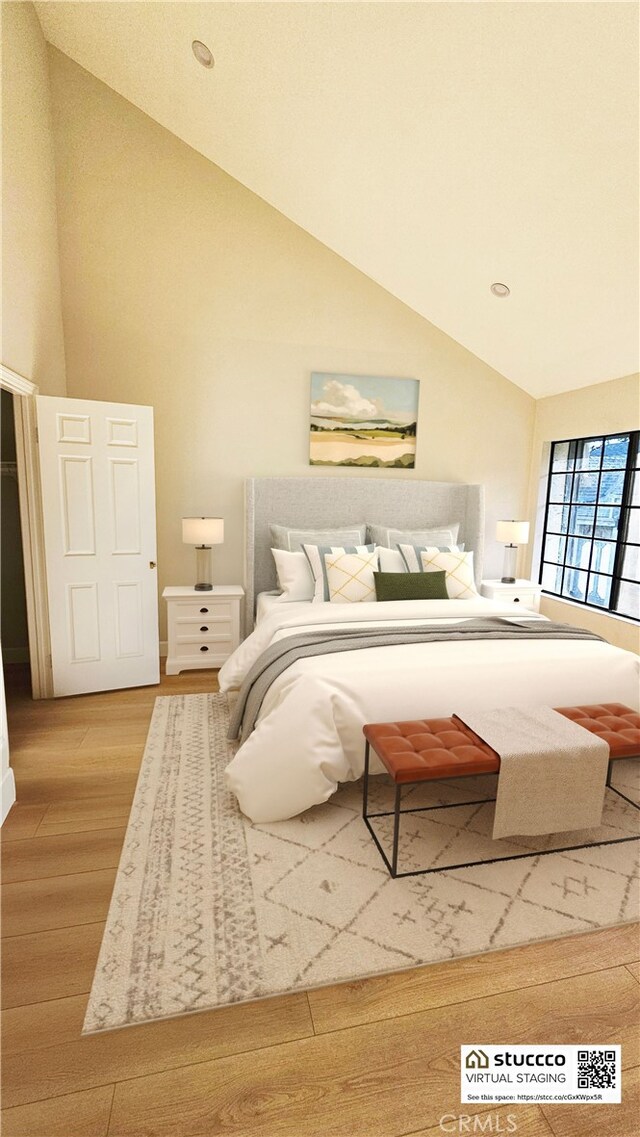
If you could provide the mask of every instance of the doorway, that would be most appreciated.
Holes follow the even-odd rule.
[[[8,699],[16,685],[22,688],[31,686],[25,576],[19,496],[14,404],[14,395],[3,388],[0,392],[0,582],[0,640],[3,646],[3,666]]]

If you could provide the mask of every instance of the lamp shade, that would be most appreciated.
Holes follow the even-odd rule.
[[[497,540],[504,544],[523,545],[527,544],[529,539],[529,521],[504,520],[497,521],[496,534]]]
[[[182,537],[183,543],[207,546],[224,542],[224,522],[223,518],[189,517],[182,519]]]

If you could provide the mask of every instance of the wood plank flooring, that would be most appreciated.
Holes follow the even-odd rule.
[[[80,1031],[155,695],[213,690],[215,672],[195,672],[163,679],[158,687],[33,703],[23,682],[8,690],[10,738],[19,799],[2,829],[3,906],[2,1133],[8,1137],[323,1137],[441,1137],[440,1118],[478,1117],[476,1132],[509,1132],[509,1117],[521,1137],[581,1137],[594,1130],[601,1137],[635,1137],[640,1093],[640,951],[637,926],[629,925],[309,992],[294,994],[82,1038]],[[623,1106],[463,1106],[459,1102],[459,1043],[480,1042],[622,1042],[625,1079]]]

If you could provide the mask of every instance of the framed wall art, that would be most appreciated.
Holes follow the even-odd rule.
[[[419,381],[415,379],[313,372],[311,382],[310,465],[318,465],[397,468],[407,469],[415,466]]]

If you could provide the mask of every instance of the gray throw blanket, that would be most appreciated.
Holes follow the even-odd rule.
[[[437,626],[410,627],[393,625],[385,628],[344,628],[327,630],[321,624],[316,630],[284,637],[265,650],[249,671],[241,687],[231,718],[228,734],[229,739],[246,739],[253,729],[263,701],[270,686],[281,673],[298,660],[314,656],[383,646],[456,640],[529,638],[534,639],[578,639],[601,640],[600,636],[585,629],[549,621],[519,621],[510,618],[488,617]]]

